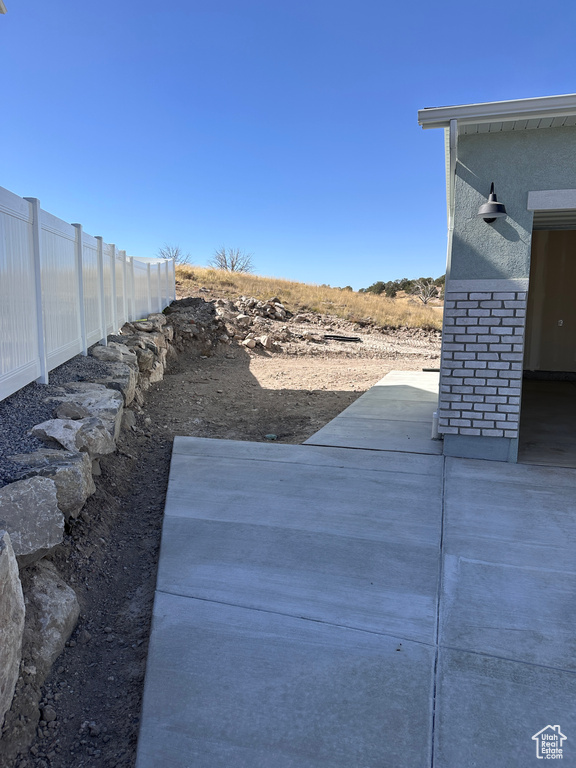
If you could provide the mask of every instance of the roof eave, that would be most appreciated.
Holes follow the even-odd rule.
[[[576,93],[563,95],[506,101],[422,109],[418,111],[418,121],[423,129],[442,128],[449,127],[451,119],[456,119],[460,125],[485,123],[509,120],[517,120],[550,117],[564,117],[576,114]]]

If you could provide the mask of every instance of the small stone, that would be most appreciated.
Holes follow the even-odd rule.
[[[265,336],[261,336],[258,340],[262,346],[266,349],[271,349],[273,345],[273,341],[271,336],[267,335],[263,335]]]
[[[42,720],[49,723],[55,720],[57,716],[54,708],[50,706],[45,706],[41,711]]]
[[[123,414],[122,421],[122,427],[125,429],[130,429],[136,425],[136,416],[133,410],[125,410]]]
[[[265,439],[272,441],[276,440],[277,439],[277,435],[272,433],[265,435]]]

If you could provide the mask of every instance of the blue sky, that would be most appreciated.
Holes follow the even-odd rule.
[[[512,0],[497,3],[421,2],[388,3],[383,0],[155,0],[118,0],[108,4],[65,1],[5,0],[9,14],[0,17],[0,67],[2,72],[1,185],[22,196],[37,196],[46,210],[138,256],[153,256],[164,242],[178,244],[202,265],[222,244],[252,253],[258,274],[358,288],[379,280],[443,274],[445,265],[446,231],[443,131],[424,131],[417,125],[417,110],[422,107],[574,93],[576,8],[573,1],[540,3]]]

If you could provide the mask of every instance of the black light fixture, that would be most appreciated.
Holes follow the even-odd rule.
[[[494,191],[494,183],[492,181],[488,201],[481,206],[477,215],[482,218],[487,223],[493,223],[498,218],[506,217],[507,213],[503,203],[498,202],[497,197]]]

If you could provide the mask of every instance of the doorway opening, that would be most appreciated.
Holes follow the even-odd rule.
[[[531,260],[525,337],[524,368],[520,421],[518,461],[522,463],[576,467],[576,222],[571,229],[566,219],[562,221],[563,228],[545,228],[545,223],[539,225],[536,213],[532,237]]]

